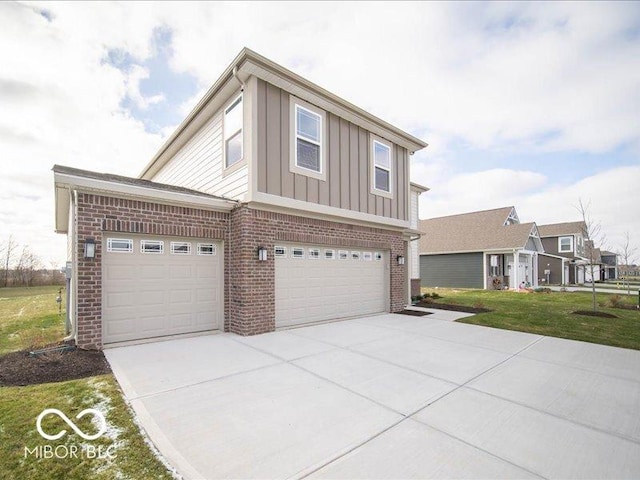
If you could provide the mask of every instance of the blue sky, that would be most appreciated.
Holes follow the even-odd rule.
[[[65,260],[65,236],[53,234],[53,193],[50,169],[53,163],[135,176],[235,56],[245,45],[393,124],[427,141],[431,146],[412,157],[412,179],[431,188],[421,199],[421,218],[513,205],[523,221],[546,223],[576,220],[578,198],[592,202],[592,215],[607,233],[606,248],[619,249],[626,230],[639,246],[640,162],[640,9],[638,2],[469,3],[424,2],[256,3],[48,3],[25,3],[0,3],[0,154],[5,173],[0,179],[0,246],[9,234],[32,247],[47,264]]]

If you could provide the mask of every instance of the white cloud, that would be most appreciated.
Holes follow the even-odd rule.
[[[144,96],[140,90],[140,83],[141,81],[149,78],[149,70],[139,65],[132,65],[127,75],[125,82],[128,97],[133,101],[138,108],[142,109],[146,109],[150,106],[161,102],[165,100],[165,96],[162,94],[158,94],[150,96]]]

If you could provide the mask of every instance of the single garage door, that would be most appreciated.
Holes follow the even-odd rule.
[[[103,343],[109,343],[204,331],[218,329],[223,323],[223,251],[221,242],[167,237],[152,237],[117,234],[103,235],[103,303],[102,307]]]
[[[275,299],[276,327],[284,327],[327,320],[364,315],[389,311],[388,281],[389,277],[389,253],[384,251],[302,245],[282,244],[274,247],[275,267]]]

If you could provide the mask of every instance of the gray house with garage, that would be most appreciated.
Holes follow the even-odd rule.
[[[543,249],[535,222],[521,224],[514,206],[423,220],[419,221],[419,229],[422,233],[419,244],[421,287],[477,288],[482,289],[516,289],[522,286],[533,287],[538,286],[537,257]]]
[[[548,284],[584,284],[586,279],[586,267],[589,263],[585,240],[586,236],[586,227],[583,221],[539,225],[539,230],[544,249],[544,254],[538,257],[539,271],[547,272]]]
[[[251,50],[244,48],[135,179],[55,165],[56,231],[68,235],[71,335],[82,348],[99,348],[111,344],[220,330],[250,335],[303,324],[404,309],[409,297],[410,277],[416,275],[418,257],[410,255],[412,242],[417,242],[417,196],[428,189],[410,182],[410,155],[428,144],[327,91]]]

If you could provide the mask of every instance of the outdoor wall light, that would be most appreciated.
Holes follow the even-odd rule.
[[[95,247],[96,249],[95,240],[92,238],[88,238],[85,240],[84,247],[84,258],[88,259],[92,259],[95,258]]]
[[[398,265],[404,265],[405,263],[405,257],[401,255],[398,255],[397,257],[397,261]]]
[[[267,261],[268,256],[266,247],[261,246],[261,247],[258,248],[258,257],[259,261]]]

